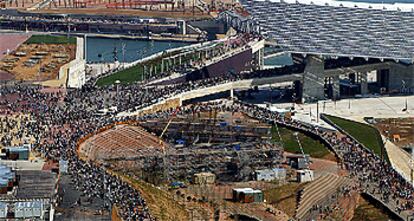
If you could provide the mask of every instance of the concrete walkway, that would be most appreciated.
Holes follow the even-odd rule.
[[[362,121],[364,117],[387,118],[401,118],[414,117],[414,96],[399,96],[397,97],[380,97],[370,98],[348,99],[344,99],[336,102],[332,101],[319,101],[319,113],[325,113],[359,121]],[[317,114],[317,106],[316,102],[311,104],[297,105],[298,115],[310,115],[315,121]],[[405,111],[401,111],[405,108],[406,100],[408,109]]]
[[[370,98],[348,99],[335,102],[331,101],[319,101],[319,113],[325,113],[345,118],[362,123],[366,123],[363,118],[365,117],[386,118],[403,118],[414,117],[414,96],[403,96],[399,97],[386,97]],[[410,155],[406,152],[384,137],[382,136],[383,142],[392,166],[395,170],[401,174],[406,180],[411,182]],[[298,112],[295,117],[298,120],[309,123],[315,124],[317,121],[317,103],[300,105],[296,109]],[[319,123],[323,125],[323,120],[319,119]],[[406,106],[407,101],[407,110],[403,111]]]
[[[386,151],[390,160],[391,164],[396,171],[408,181],[412,182],[411,178],[411,174],[412,172],[410,166],[410,160],[411,156],[405,151],[400,148],[390,141],[383,136],[382,137],[385,142],[384,146],[385,146]],[[414,183],[412,183],[413,185],[414,187]]]

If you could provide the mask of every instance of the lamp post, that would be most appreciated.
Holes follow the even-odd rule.
[[[119,103],[119,86],[121,82],[120,80],[116,80],[115,82],[116,88],[116,102],[117,100],[116,107],[117,107]],[[117,108],[116,112],[118,110]]]

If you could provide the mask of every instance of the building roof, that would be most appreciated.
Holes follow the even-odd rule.
[[[284,168],[272,168],[270,169],[261,169],[254,171],[257,173],[273,173],[277,172],[286,171],[286,169]]]
[[[358,57],[402,60],[412,62],[414,58],[414,18],[414,12],[392,11],[364,8],[306,4],[250,0],[241,0],[242,4],[251,15],[255,24],[259,25],[261,34],[276,41],[276,45],[280,46],[285,51],[295,53],[323,55],[328,56]]]
[[[93,136],[81,144],[79,149],[81,154],[91,160],[100,161],[129,158],[130,159],[137,157],[141,157],[147,154],[152,155],[158,154],[164,147],[164,142],[156,136],[148,132],[142,127],[130,125],[117,125],[109,129],[98,132]]]
[[[15,207],[16,209],[29,208],[38,208],[38,209],[42,208],[42,205],[43,203],[39,201],[30,201],[26,202],[17,202],[15,203]]]
[[[56,177],[57,176],[50,171],[36,170],[21,170],[16,172],[19,177],[17,192],[16,197],[21,199],[22,198],[31,199],[48,198],[52,198],[55,191]]]
[[[214,176],[216,175],[210,172],[202,172],[194,174],[194,176]]]
[[[250,188],[234,188],[233,190],[237,192],[250,193],[259,193],[263,192],[261,190],[257,190]]]

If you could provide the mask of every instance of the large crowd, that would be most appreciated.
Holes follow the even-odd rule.
[[[150,214],[145,201],[138,192],[119,177],[107,172],[102,165],[86,162],[78,158],[76,151],[78,140],[94,132],[99,128],[112,124],[117,121],[134,120],[141,120],[155,118],[165,118],[174,113],[193,113],[201,110],[206,111],[217,109],[223,111],[241,111],[257,119],[271,123],[287,124],[298,129],[316,134],[326,141],[339,156],[346,168],[360,181],[364,191],[379,197],[383,201],[394,205],[397,212],[413,209],[413,187],[405,180],[386,162],[351,138],[346,136],[340,137],[333,133],[298,121],[288,120],[274,112],[255,106],[236,102],[232,103],[212,103],[187,106],[137,117],[127,117],[119,118],[112,115],[101,116],[95,113],[105,107],[116,106],[118,111],[131,111],[148,106],[166,98],[180,93],[248,77],[256,75],[247,73],[236,76],[228,76],[160,87],[148,87],[139,84],[111,86],[100,88],[91,85],[87,85],[77,91],[72,89],[53,91],[47,91],[39,86],[20,84],[9,84],[0,87],[0,113],[10,116],[14,114],[28,114],[37,122],[20,124],[28,134],[23,136],[34,136],[33,149],[48,159],[58,160],[63,159],[69,162],[69,170],[78,189],[90,197],[100,197],[105,199],[107,208],[114,203],[120,207],[120,213],[125,220],[155,220]],[[11,131],[14,124],[2,121],[2,133]],[[3,139],[3,144],[10,144],[10,137]]]

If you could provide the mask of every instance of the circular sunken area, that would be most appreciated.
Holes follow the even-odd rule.
[[[106,161],[134,159],[143,156],[153,155],[162,152],[163,145],[166,145],[157,136],[153,135],[142,128],[143,127],[122,124],[100,129],[99,132],[86,140],[79,146],[79,153],[81,157],[88,160],[102,162]]]

